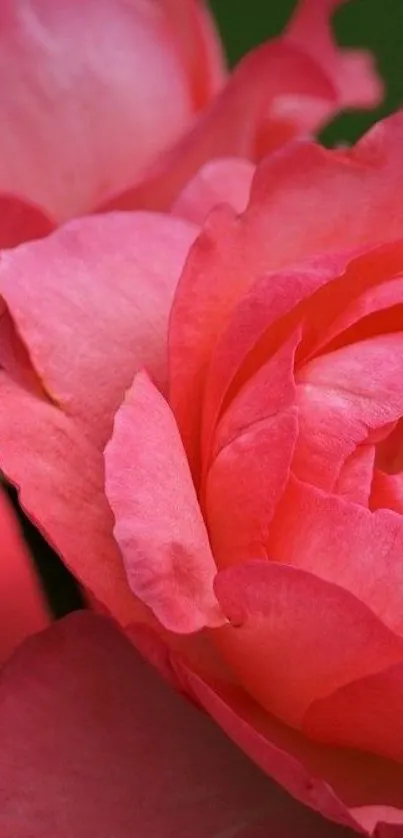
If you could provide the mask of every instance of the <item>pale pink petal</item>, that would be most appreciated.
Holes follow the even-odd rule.
[[[375,512],[292,478],[279,504],[276,517],[271,527],[267,544],[268,553],[274,560],[298,567],[347,589],[376,613],[381,620],[395,632],[403,635],[403,619],[402,610],[403,566],[400,558],[403,550],[403,517],[387,509],[380,509]]]
[[[256,168],[249,161],[239,158],[222,158],[205,164],[183,189],[173,206],[172,213],[198,224],[202,224],[208,214],[215,205],[222,203],[227,203],[238,213],[244,211],[248,202],[252,180]]]
[[[216,626],[225,622],[213,591],[213,581],[216,571],[205,527],[176,423],[168,405],[155,387],[144,373],[139,372],[116,415],[113,435],[105,451],[106,493],[115,516],[115,537],[121,549],[131,589],[143,602],[149,606],[163,625],[172,631],[183,633],[191,632],[206,626]]]
[[[27,244],[3,254],[0,266],[0,293],[7,305],[11,317],[50,398],[85,430],[96,445],[106,442],[112,427],[113,415],[139,366],[147,366],[162,386],[165,379],[166,336],[168,315],[174,291],[185,257],[197,231],[190,223],[174,218],[143,213],[117,214],[94,216],[71,222],[42,241]]]
[[[181,21],[167,1],[149,2],[142,0],[73,0],[67,3],[50,0],[3,0],[0,15],[0,75],[2,79],[0,117],[2,132],[0,147],[0,189],[37,203],[59,220],[88,211],[111,194],[128,186],[161,150],[177,139],[192,120],[195,109],[208,100],[215,85],[212,78],[202,91],[198,80],[210,66],[213,32],[207,34],[202,12],[196,3],[185,2]],[[185,37],[188,42],[187,48],[198,68],[191,68],[183,48]],[[217,55],[213,61],[213,75],[217,78]]]
[[[257,561],[229,567],[218,573],[215,588],[221,607],[232,624],[217,631],[213,639],[245,688],[266,710],[292,726],[299,728],[305,713],[312,701],[321,698],[355,678],[366,676],[403,661],[403,640],[391,631],[356,597],[336,584],[327,582],[304,570],[268,561]]]
[[[3,490],[0,488],[0,663],[14,650],[17,645],[29,635],[47,626],[51,620],[50,613],[45,603],[45,597],[35,573],[33,561],[29,556],[17,523]]]
[[[2,671],[0,681],[0,747],[2,756],[0,770],[0,831],[3,838],[116,838],[219,838],[230,836],[245,838],[260,838],[252,829],[264,817],[267,829],[277,836],[301,824],[301,838],[311,838],[313,828],[318,838],[336,838],[340,833],[284,797],[207,718],[173,693],[151,672],[126,639],[106,619],[83,613],[72,615],[24,645]]]

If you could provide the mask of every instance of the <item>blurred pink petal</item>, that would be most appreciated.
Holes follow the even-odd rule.
[[[238,751],[209,719],[173,694],[145,665],[126,639],[106,619],[83,613],[70,616],[24,645],[2,670],[0,682],[0,799],[0,830],[2,838],[89,838],[186,838],[261,838],[262,832],[280,838],[347,838],[351,834],[315,817],[283,794]]]
[[[2,126],[0,145],[0,190],[37,203],[59,221],[90,210],[109,195],[129,185],[160,151],[176,140],[193,120],[195,112],[205,105],[220,84],[224,75],[219,43],[206,9],[199,0],[156,0],[71,0],[67,2],[48,0],[2,0],[0,12],[0,119]]]

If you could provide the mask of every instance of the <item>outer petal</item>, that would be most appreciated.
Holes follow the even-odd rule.
[[[47,626],[50,622],[51,618],[45,604],[45,597],[40,589],[39,582],[35,577],[34,568],[19,532],[17,523],[2,490],[0,490],[0,661],[2,662],[25,637]]]
[[[141,206],[159,209],[169,207],[180,189],[201,166],[211,158],[232,155],[257,159],[302,133],[315,130],[345,104],[371,106],[379,101],[383,90],[366,53],[339,50],[332,42],[328,17],[336,3],[319,0],[303,0],[300,9],[284,37],[259,47],[242,60],[221,95],[214,101],[193,129],[151,168],[144,180],[110,203],[108,207],[132,209]]]
[[[0,413],[0,464],[11,481],[21,489],[21,501],[26,511],[86,587],[124,623],[145,612],[130,592],[112,531],[113,519],[104,494],[104,479],[101,446],[112,430],[113,414],[139,366],[147,363],[163,376],[165,330],[173,288],[194,229],[176,219],[141,216],[118,215],[77,221],[44,240],[3,254],[0,271],[0,290],[5,294],[16,323],[45,384],[59,404],[51,404],[26,358],[26,349],[15,334],[16,347],[10,346],[10,335],[0,348],[8,375],[2,371],[0,383],[2,409]]]
[[[141,168],[168,144],[175,141],[191,120],[195,107],[196,85],[198,106],[208,98],[215,85],[211,77],[203,92],[198,81],[203,67],[210,68],[209,45],[213,34],[207,34],[197,2],[186,3],[182,22],[174,10],[175,3],[132,0],[91,0],[56,3],[51,0],[36,0],[28,4],[21,0],[4,0],[1,5],[0,28],[1,76],[2,80],[0,120],[3,127],[0,149],[0,189],[38,203],[59,220],[87,211],[110,193],[124,188],[135,180]],[[184,53],[185,38],[193,63],[198,65],[197,76]],[[217,61],[214,57],[213,77],[217,75]]]
[[[295,797],[331,819],[371,835],[378,822],[389,822],[391,832],[376,831],[377,837],[398,838],[403,834],[395,824],[402,824],[403,802],[403,769],[401,765],[363,752],[333,748],[313,742],[267,714],[242,691],[215,680],[209,682],[181,663],[179,667],[183,683],[234,740],[270,775]],[[298,831],[291,830],[292,835],[298,835]]]
[[[163,385],[165,376],[166,334],[168,315],[175,287],[185,258],[196,233],[196,228],[186,222],[168,217],[139,213],[88,217],[68,224],[43,241],[29,244],[3,254],[0,267],[0,293],[6,303],[18,332],[28,349],[31,360],[52,400],[82,426],[94,442],[103,445],[111,432],[113,415],[139,366],[146,365]]]
[[[244,210],[248,202],[252,180],[255,170],[253,164],[246,160],[239,158],[224,158],[206,163],[185,187],[176,201],[172,209],[172,213],[201,225],[214,205],[227,202],[238,214]]]
[[[288,121],[285,133],[282,119],[279,126],[276,115],[270,123],[270,114],[278,105],[278,100],[292,95],[294,99],[305,104],[303,97],[313,98],[320,106],[320,118],[335,107],[337,94],[333,84],[315,61],[299,49],[280,41],[265,44],[244,57],[221,92],[203,112],[193,128],[185,134],[145,172],[143,178],[129,189],[102,205],[102,209],[131,209],[142,207],[153,209],[166,209],[170,207],[180,191],[202,165],[214,158],[233,156],[255,159],[258,152],[262,154],[280,145],[299,132],[301,115],[305,107],[294,108],[295,112]],[[261,138],[263,128],[265,133],[264,144]]]
[[[374,70],[372,56],[364,52],[337,48],[332,35],[330,16],[344,0],[302,0],[286,31],[287,38],[293,43],[313,56],[332,79],[338,91],[340,107],[371,107],[378,104],[382,95],[382,85]]]
[[[280,836],[287,825],[303,838],[314,834],[321,838],[336,838],[340,833],[284,798],[269,781],[236,750],[209,720],[169,691],[148,669],[129,644],[107,620],[87,614],[74,614],[23,646],[3,670],[0,682],[0,744],[2,756],[0,772],[0,827],[2,838],[88,838],[89,834],[102,838],[169,838],[219,838],[224,835],[257,838],[261,833],[252,826],[264,816],[268,831]]]
[[[258,561],[230,567],[219,573],[215,581],[215,589],[222,608],[232,625],[218,630],[214,641],[239,677],[243,685],[264,708],[289,724],[298,728],[310,704],[353,679],[377,672],[388,666],[403,662],[403,641],[392,632],[358,599],[337,585],[326,582],[307,572],[293,567],[266,561]]]
[[[116,519],[115,535],[123,555],[130,585],[135,594],[151,608],[162,624],[172,631],[189,633],[205,626],[216,626],[225,622],[213,591],[213,580],[216,570],[203,520],[183,448],[174,418],[167,403],[144,373],[139,373],[135,378],[123,404],[116,415],[114,433],[105,451],[106,479],[106,492]]]
[[[13,195],[0,194],[0,248],[2,249],[16,246],[25,241],[32,239],[44,237],[54,229],[54,223],[40,208],[21,199]]]

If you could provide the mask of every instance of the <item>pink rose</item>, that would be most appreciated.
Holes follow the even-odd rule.
[[[352,151],[331,151],[301,140],[262,161],[254,176],[248,206],[240,213],[227,204],[212,211],[202,230],[184,218],[142,212],[89,217],[70,222],[48,238],[2,253],[0,290],[7,309],[2,321],[0,396],[0,458],[6,475],[20,488],[23,507],[106,612],[111,613],[146,656],[180,689],[205,708],[266,772],[300,800],[332,819],[370,835],[398,835],[380,825],[403,822],[403,742],[400,717],[403,662],[401,564],[403,529],[401,484],[403,247],[401,236],[403,114],[377,125]],[[245,199],[247,163],[225,161],[208,167],[221,192],[229,179],[234,206]],[[207,211],[204,170],[186,189],[186,204],[194,218]]]
[[[169,207],[187,180],[208,160],[222,154],[256,159],[296,134],[314,130],[341,108],[350,106],[372,107],[381,97],[381,87],[366,53],[336,48],[331,39],[328,17],[341,0],[304,0],[284,36],[249,53],[230,76],[225,71],[220,42],[203,0],[73,0],[64,3],[51,0],[3,0],[0,12],[0,124],[0,243],[3,247],[46,235],[55,225],[69,218],[109,207],[121,209]]]

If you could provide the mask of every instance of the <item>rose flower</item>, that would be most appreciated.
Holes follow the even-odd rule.
[[[231,155],[255,160],[293,136],[317,129],[340,109],[351,106],[371,107],[379,102],[382,88],[373,70],[371,57],[360,51],[338,49],[331,39],[329,17],[341,0],[303,0],[283,36],[249,53],[231,75],[226,72],[219,38],[203,0],[72,0],[63,3],[52,0],[2,0],[0,11],[0,219],[0,246],[9,247],[28,239],[41,237],[68,218],[103,209],[169,208],[182,187],[204,162],[216,156]]]
[[[3,301],[0,392],[0,465],[18,489],[25,510],[105,612],[114,617],[137,647],[184,693],[210,713],[227,733],[270,775],[298,799],[337,822],[370,835],[398,835],[403,819],[403,741],[401,714],[403,660],[402,493],[403,203],[403,114],[376,126],[352,151],[329,151],[310,141],[297,141],[269,156],[256,168],[245,210],[245,162],[215,161],[217,195],[231,182],[230,203],[214,207],[200,231],[195,221],[207,211],[203,169],[176,204],[176,216],[142,212],[112,213],[72,221],[48,237],[2,253],[0,291]]]

